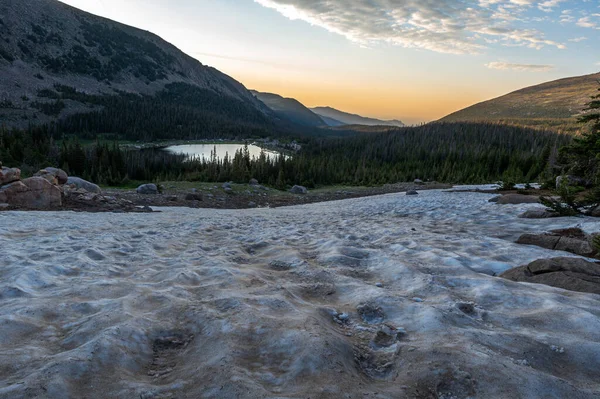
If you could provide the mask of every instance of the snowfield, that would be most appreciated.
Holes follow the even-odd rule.
[[[522,220],[516,216],[535,205],[499,205],[487,202],[491,195],[465,192],[425,191],[414,197],[397,194],[277,209],[225,210],[169,208],[153,214],[94,214],[63,212],[2,212],[0,216],[0,398],[423,398],[600,398],[600,296],[567,291],[542,285],[514,283],[493,275],[543,257],[572,256],[565,253],[513,244],[520,234],[581,225],[586,232],[600,231],[600,222],[584,218]]]

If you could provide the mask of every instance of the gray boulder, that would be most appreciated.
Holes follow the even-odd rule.
[[[425,183],[420,179],[415,179],[414,182],[414,184],[420,185],[424,185]]]
[[[411,191],[407,191],[406,194],[408,196],[415,196],[420,194],[418,192],[414,190],[409,190]]]
[[[144,184],[139,186],[136,190],[137,194],[150,195],[154,195],[158,194],[158,187],[154,184]]]
[[[17,181],[19,181],[21,177],[21,173],[20,169],[16,168],[12,168],[2,167],[0,170],[0,186],[1,186]]]
[[[253,180],[252,178],[249,182],[249,185],[254,186],[260,185],[259,184],[258,180],[253,178]]]
[[[78,177],[69,176],[67,180],[66,185],[70,186],[76,189],[82,189],[89,192],[99,194],[102,192],[99,186],[95,184],[85,180]]]
[[[307,194],[308,192],[307,188],[303,186],[298,185],[294,185],[290,190],[291,193],[296,194]]]
[[[232,184],[230,182],[226,182],[222,184],[222,188],[225,189],[232,189]]]
[[[50,181],[46,176],[53,176],[56,180],[57,184],[63,185],[68,182],[68,177],[67,173],[63,170],[58,168],[51,167],[47,167],[34,174],[37,176],[43,177]]]
[[[589,293],[600,294],[600,264],[595,262],[590,262],[580,258],[553,258],[549,259],[543,259],[535,261],[528,265],[511,269],[501,274],[500,277],[513,281],[543,284],[568,290]]]

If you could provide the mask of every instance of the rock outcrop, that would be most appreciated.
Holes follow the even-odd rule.
[[[27,209],[50,209],[62,206],[62,195],[60,190],[57,186],[52,184],[44,178],[40,177],[33,177],[24,180],[11,183],[0,188],[0,203],[6,203],[12,206]]]
[[[0,174],[0,209],[47,210],[67,209],[76,210],[105,211],[122,211],[133,212],[144,211],[135,207],[132,202],[121,200],[111,197],[103,196],[98,185],[76,177],[69,177],[65,171],[52,167],[48,167],[37,172],[33,177],[21,180],[21,173],[19,169],[4,167]]]
[[[562,258],[543,259],[535,261],[528,265],[511,269],[501,274],[500,277],[513,281],[543,284],[568,290],[589,293],[600,294],[600,263],[590,262],[580,258]]]
[[[594,257],[598,256],[598,252],[593,246],[592,241],[596,235],[588,235],[579,228],[572,228],[568,229],[554,230],[547,233],[537,234],[524,234],[515,242],[525,245],[532,245],[548,249],[564,251],[578,255],[588,257]]]

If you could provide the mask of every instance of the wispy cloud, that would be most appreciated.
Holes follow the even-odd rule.
[[[485,65],[488,69],[507,70],[512,70],[534,72],[545,72],[554,69],[553,65],[526,64],[522,64],[502,62],[491,62]]]
[[[578,43],[581,42],[588,40],[588,38],[586,37],[577,37],[579,38],[575,38],[569,39],[570,42],[574,42]]]
[[[376,43],[388,43],[404,47],[424,49],[438,52],[459,54],[472,53],[481,53],[492,43],[509,46],[521,46],[538,49],[548,46],[563,49],[567,47],[562,43],[547,39],[545,33],[530,27],[517,27],[516,23],[525,19],[524,14],[531,10],[553,11],[563,0],[349,0],[253,0],[263,6],[276,10],[283,15],[293,20],[301,20],[344,36],[354,42],[364,45]]]

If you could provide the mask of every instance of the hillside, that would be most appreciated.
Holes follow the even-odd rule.
[[[0,88],[0,118],[5,126],[25,127],[31,124],[40,124],[93,112],[102,113],[116,103],[121,106],[139,101],[146,103],[147,115],[169,113],[172,122],[191,132],[214,126],[217,120],[227,123],[234,121],[260,126],[269,125],[271,112],[240,83],[215,69],[201,64],[154,34],[89,14],[54,0],[20,0],[0,2]],[[180,106],[188,108],[184,113]],[[192,125],[200,123],[203,127]]]
[[[392,126],[401,127],[405,126],[403,122],[396,120],[385,121],[372,118],[364,117],[359,115],[347,113],[330,107],[317,107],[310,110],[323,118],[328,125],[334,127],[342,125],[354,125],[377,126]]]
[[[285,98],[279,95],[270,93],[264,93],[252,90],[251,93],[279,116],[302,126],[314,127],[324,126],[328,124],[319,116],[314,113],[298,101],[292,98]]]
[[[559,130],[574,131],[580,129],[576,122],[577,118],[585,107],[585,105],[596,92],[600,78],[600,73],[589,75],[562,79],[522,89],[494,99],[477,104],[444,117],[440,121],[453,122],[498,122],[535,127],[552,128]]]

